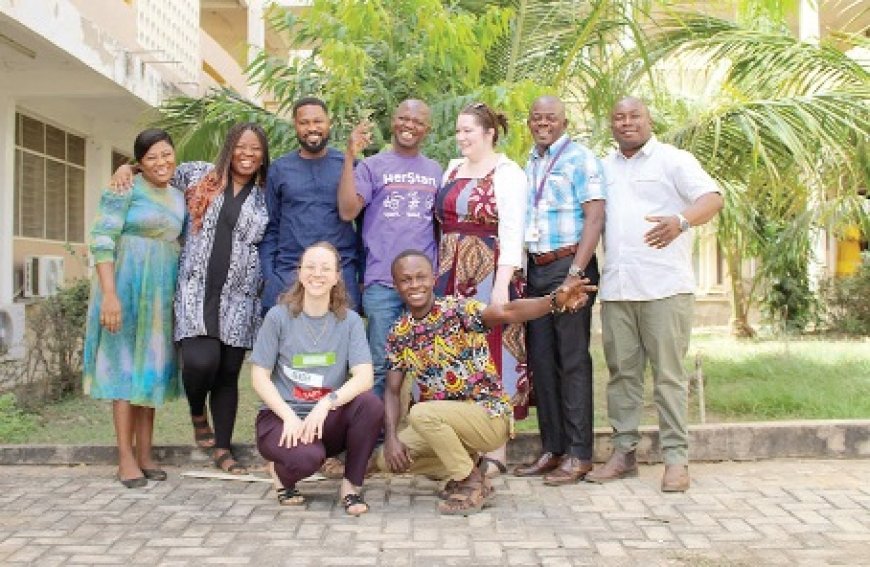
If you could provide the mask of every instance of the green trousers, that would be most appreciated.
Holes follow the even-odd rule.
[[[689,345],[694,298],[692,294],[681,294],[663,299],[648,301],[612,301],[602,302],[601,312],[604,350],[610,376],[607,387],[608,417],[614,431],[613,444],[618,452],[634,451],[640,439],[638,431],[643,409],[644,371],[648,360],[651,366],[654,382],[654,400],[658,414],[660,444],[665,464],[686,464],[688,460],[688,379],[683,364]]]
[[[509,437],[510,422],[508,416],[492,416],[477,403],[462,401],[426,401],[412,406],[407,418],[408,426],[398,431],[397,435],[400,441],[408,447],[412,463],[409,472],[441,479],[462,480],[470,474],[477,454],[492,451],[504,445]],[[382,471],[389,471],[381,447],[376,456],[378,467]]]

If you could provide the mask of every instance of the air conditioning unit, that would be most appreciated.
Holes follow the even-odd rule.
[[[0,306],[0,361],[9,360],[20,360],[24,358],[25,352],[24,338],[25,306],[22,304],[6,304]]]
[[[42,255],[38,256],[25,256],[24,263],[24,288],[23,293],[24,297],[42,297],[55,295],[64,284],[64,258],[60,256],[53,256]]]

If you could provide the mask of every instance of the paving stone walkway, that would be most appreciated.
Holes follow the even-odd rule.
[[[662,494],[658,489],[662,465],[642,466],[640,477],[603,486],[584,484],[558,488],[543,487],[538,481],[505,476],[496,480],[497,496],[493,506],[473,517],[438,517],[432,481],[407,477],[375,477],[368,482],[366,495],[373,511],[359,518],[347,517],[335,501],[338,480],[304,483],[308,504],[301,508],[279,507],[269,484],[181,478],[178,469],[169,469],[170,480],[137,490],[124,489],[113,478],[113,467],[0,467],[0,565],[32,564],[42,566],[83,564],[146,565],[289,565],[295,567],[327,565],[440,566],[698,565],[703,567],[774,565],[870,565],[870,460],[833,461],[781,460],[760,462],[692,464],[693,487],[687,494]]]

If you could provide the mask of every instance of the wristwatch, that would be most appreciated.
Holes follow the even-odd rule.
[[[585,277],[585,271],[575,264],[572,263],[568,270],[568,275],[574,277],[574,276]]]
[[[330,410],[332,410],[336,409],[336,405],[338,398],[337,394],[335,391],[331,391],[326,397],[329,403]]]
[[[685,232],[689,230],[690,226],[689,222],[683,215],[678,213],[676,216],[679,222],[680,231]]]

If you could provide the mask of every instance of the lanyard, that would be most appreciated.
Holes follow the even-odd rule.
[[[571,143],[571,139],[569,137],[559,149],[550,161],[539,184],[537,182],[537,173],[538,167],[536,166],[533,170],[533,186],[537,183],[537,188],[535,196],[534,205],[536,209],[541,198],[546,181],[554,166],[565,149]]]

